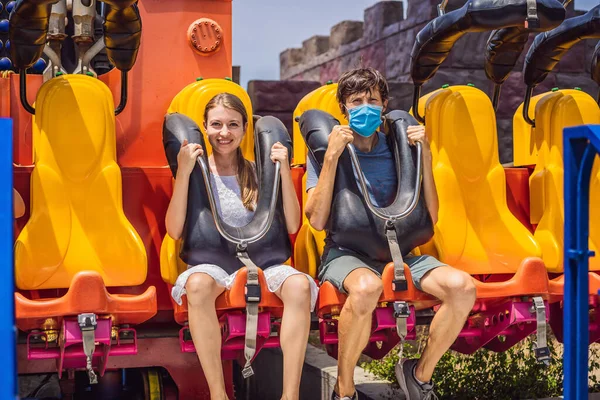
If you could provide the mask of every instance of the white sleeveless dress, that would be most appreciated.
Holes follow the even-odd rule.
[[[225,223],[231,226],[238,227],[244,226],[252,220],[254,212],[244,207],[241,197],[241,191],[236,176],[222,176],[211,174],[214,186],[218,193],[216,200],[217,211]],[[204,273],[210,275],[219,285],[228,289],[232,286],[237,272],[230,275],[219,266],[212,264],[202,264],[191,266],[179,276],[172,290],[172,296],[178,304],[182,305],[182,296],[186,294],[185,286],[189,277],[195,273]],[[311,300],[311,312],[314,308],[318,293],[318,287],[310,275],[304,274],[290,266],[284,265],[276,265],[265,269],[264,273],[269,291],[276,292],[288,277],[300,274],[305,275],[310,282]]]

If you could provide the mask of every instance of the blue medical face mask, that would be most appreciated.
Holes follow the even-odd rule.
[[[382,121],[381,117],[383,108],[382,106],[368,104],[364,104],[359,106],[348,109],[349,117],[349,125],[352,130],[364,137],[369,137],[373,135],[381,125]]]

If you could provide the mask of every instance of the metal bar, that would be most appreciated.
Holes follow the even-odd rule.
[[[501,85],[499,84],[495,84],[494,87],[493,99],[492,101],[494,110],[497,111],[499,101],[501,90]]]
[[[532,120],[529,116],[529,110],[530,102],[533,92],[534,88],[532,87],[528,87],[526,93],[523,105],[523,117],[526,122],[533,127],[535,127],[535,119]]]
[[[20,100],[23,107],[26,111],[33,115],[35,115],[35,110],[28,102],[27,98],[26,85],[27,79],[26,75],[26,71],[27,70],[24,69],[20,70],[20,85],[19,89],[20,93]]]
[[[255,236],[248,238],[241,238],[235,237],[227,232],[223,225],[221,218],[218,214],[216,206],[216,201],[214,197],[216,193],[213,189],[212,182],[210,178],[210,171],[203,157],[198,157],[197,161],[200,167],[204,179],[205,185],[208,195],[209,202],[217,230],[221,235],[223,237],[230,242],[243,247],[248,244],[253,243],[259,240],[267,233],[271,226],[273,221],[279,193],[280,175],[280,170],[281,166],[279,161],[275,161],[275,172],[273,185],[274,189],[270,200],[268,216],[266,221],[263,225],[260,230]]]
[[[563,135],[564,155],[564,213],[565,217],[564,244],[565,251],[564,258],[565,279],[564,298],[564,398],[568,400],[587,398],[588,394],[588,347],[589,339],[588,284],[589,257],[593,255],[589,250],[589,195],[591,171],[595,157],[600,149],[600,126],[566,128]]]
[[[413,92],[413,107],[412,111],[415,118],[419,123],[424,124],[425,122],[425,117],[420,115],[419,114],[419,102],[421,90],[421,86],[415,86]]]
[[[128,71],[121,71],[121,91],[120,102],[116,109],[115,110],[115,116],[118,116],[124,109],[127,103],[128,99]]]
[[[393,221],[407,217],[416,207],[418,202],[421,190],[422,164],[422,145],[420,142],[416,142],[417,152],[417,159],[416,176],[415,191],[410,203],[407,208],[398,214],[392,215],[388,215],[380,212],[378,207],[373,204],[370,198],[366,181],[353,145],[349,144],[346,146],[349,152],[350,156],[358,177],[358,180],[361,186],[364,199],[370,211],[376,216],[385,221]]]
[[[13,196],[12,145],[12,120],[2,118],[0,122],[0,275],[0,304],[3,309],[0,313],[0,342],[5,344],[3,356],[4,371],[0,376],[0,399],[18,399],[16,367],[16,333],[14,309],[14,281],[13,258]]]

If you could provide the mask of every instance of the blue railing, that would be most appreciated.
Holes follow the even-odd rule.
[[[13,187],[12,180],[13,176],[12,159],[12,119],[0,119],[0,341],[3,345],[3,370],[0,374],[0,399],[17,399],[16,346],[16,332],[14,310],[14,281],[13,258]]]
[[[588,294],[589,280],[588,276],[589,258],[594,255],[589,249],[589,208],[590,180],[594,159],[600,151],[600,125],[589,125],[564,129],[563,137],[564,151],[564,205],[565,209],[564,242],[565,252],[564,256],[565,276],[564,299],[564,398],[568,400],[588,399],[588,349],[589,335]]]

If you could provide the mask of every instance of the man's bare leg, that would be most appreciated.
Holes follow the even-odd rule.
[[[436,313],[430,325],[427,344],[415,370],[415,377],[422,382],[430,381],[436,365],[443,355],[455,341],[464,325],[476,299],[476,289],[471,276],[464,272],[448,266],[441,266],[427,273],[421,280],[421,287],[425,292],[434,296],[442,301],[442,305]]]
[[[338,377],[335,390],[339,396],[352,396],[355,392],[353,377],[355,367],[362,352],[367,345],[370,337],[372,313],[376,307],[383,288],[381,279],[373,272],[366,268],[360,268],[351,272],[344,281],[344,288],[350,294],[340,314],[338,325],[339,344],[338,349]]]

